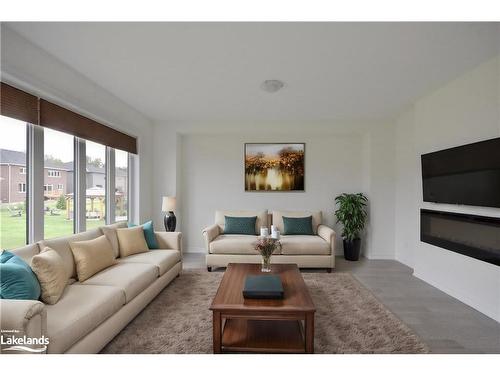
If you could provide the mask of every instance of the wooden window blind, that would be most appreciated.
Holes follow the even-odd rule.
[[[40,125],[45,127],[71,134],[78,137],[132,153],[137,154],[136,138],[123,133],[74,112],[40,98]]]
[[[13,118],[33,124],[38,124],[38,99],[37,97],[2,82],[1,84],[0,99],[0,111],[1,115]]]
[[[112,128],[67,109],[13,87],[2,82],[1,87],[1,114],[10,117],[70,134],[80,138],[95,142],[131,153],[137,154],[137,139]]]

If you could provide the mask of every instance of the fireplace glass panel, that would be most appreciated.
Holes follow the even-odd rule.
[[[500,218],[492,218],[473,215],[459,214],[427,210],[421,210],[421,241],[429,243],[465,255],[491,263],[500,265]]]

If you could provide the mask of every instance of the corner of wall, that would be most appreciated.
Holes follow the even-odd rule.
[[[395,255],[394,242],[395,210],[395,203],[394,199],[395,193],[394,185],[395,173],[394,167],[395,147],[395,124],[391,120],[379,125],[375,130],[368,130],[363,136],[364,153],[363,162],[363,185],[369,200],[369,216],[365,233],[364,254],[368,259],[394,259]]]
[[[182,215],[177,214],[182,211],[182,203],[180,193],[180,188],[178,185],[180,180],[179,176],[180,150],[180,135],[167,124],[161,122],[153,123],[153,129],[152,152],[153,156],[152,163],[152,170],[155,171],[151,179],[152,191],[150,198],[152,206],[152,216],[156,228],[163,228],[163,214],[161,211],[161,202],[163,196],[176,196],[176,202],[177,230],[180,230]]]

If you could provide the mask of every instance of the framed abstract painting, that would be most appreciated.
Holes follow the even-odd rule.
[[[245,191],[252,192],[281,191],[304,191],[305,181],[305,143],[245,143],[244,149],[245,179]]]

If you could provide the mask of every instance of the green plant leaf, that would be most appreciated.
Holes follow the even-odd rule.
[[[336,222],[343,225],[342,237],[348,240],[353,240],[359,237],[360,232],[364,229],[367,216],[366,208],[368,200],[366,196],[362,193],[351,194],[343,193],[334,198],[335,203],[338,207],[334,212],[337,219]]]

